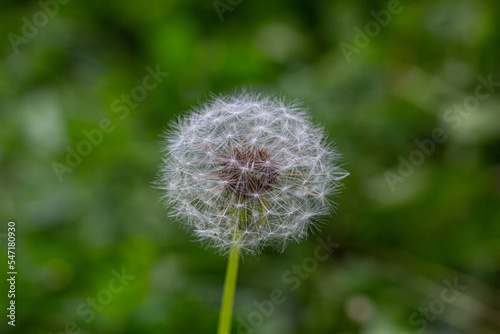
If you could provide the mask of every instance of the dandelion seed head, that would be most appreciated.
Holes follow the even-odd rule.
[[[307,236],[308,231],[317,226],[319,218],[331,212],[335,205],[328,196],[338,193],[341,187],[341,180],[349,174],[339,164],[341,155],[327,141],[323,129],[314,125],[305,110],[298,105],[279,99],[246,92],[233,95],[213,97],[209,102],[193,110],[173,124],[170,131],[165,133],[165,155],[157,183],[165,192],[163,199],[172,216],[191,228],[198,239],[226,254],[235,242],[240,246],[243,252],[258,253],[265,245],[277,245],[282,251],[290,241],[299,241]],[[233,238],[236,232],[240,236],[237,241]]]

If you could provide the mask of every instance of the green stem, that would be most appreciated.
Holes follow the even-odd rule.
[[[237,279],[240,254],[240,248],[237,242],[240,235],[236,229],[234,236],[234,242],[231,248],[225,279],[222,303],[220,315],[219,317],[218,334],[230,334],[231,329],[232,315],[233,303]]]

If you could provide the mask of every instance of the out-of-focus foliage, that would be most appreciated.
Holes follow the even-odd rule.
[[[480,87],[481,100],[475,98],[482,77],[500,83],[500,3],[496,0],[403,1],[383,26],[373,16],[390,7],[389,1],[216,1],[218,7],[228,9],[220,17],[212,1],[71,1],[54,7],[54,1],[8,1],[1,3],[0,48],[0,272],[7,273],[6,234],[8,220],[17,222],[17,318],[15,329],[6,324],[7,286],[5,278],[0,280],[1,333],[215,333],[225,270],[225,258],[200,248],[177,224],[171,224],[159,201],[160,193],[152,187],[161,157],[158,136],[176,116],[213,93],[229,92],[243,86],[302,100],[335,140],[349,172],[336,214],[328,217],[319,233],[278,255],[269,250],[257,258],[247,257],[241,267],[235,305],[235,333],[248,322],[258,325],[252,333],[404,333],[500,333],[500,86]],[[314,260],[319,237],[340,244],[327,260]],[[157,69],[169,74],[152,90],[140,89],[147,74]],[[274,289],[281,289],[286,300],[264,312],[255,305],[270,298]],[[89,153],[65,169],[53,170],[67,164],[68,149]],[[436,129],[443,129],[446,139],[441,143],[428,144]],[[355,49],[347,59],[341,47],[345,42]],[[126,102],[124,98],[146,92],[144,99]],[[444,290],[456,280],[466,290]],[[359,32],[368,28],[372,37],[361,38]],[[129,280],[116,281],[124,269]],[[400,161],[414,161],[418,166],[409,167]],[[95,143],[84,144],[90,132]],[[19,42],[15,53],[11,40]]]

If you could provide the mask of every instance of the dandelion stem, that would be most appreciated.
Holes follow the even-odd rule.
[[[225,279],[222,303],[217,334],[230,334],[231,330],[232,315],[233,303],[237,279],[240,254],[240,247],[237,241],[240,237],[240,233],[236,227],[234,235],[233,242],[231,247]]]

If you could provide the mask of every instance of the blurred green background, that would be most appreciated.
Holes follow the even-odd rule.
[[[304,100],[316,122],[323,124],[343,155],[349,173],[336,214],[329,217],[319,233],[279,254],[268,248],[258,257],[246,257],[241,265],[234,314],[234,333],[457,333],[500,334],[500,89],[500,4],[497,0],[373,1],[252,1],[248,0],[186,1],[8,1],[1,3],[0,116],[0,273],[0,333],[215,333],[225,270],[225,258],[201,247],[185,230],[171,223],[159,200],[160,192],[152,187],[161,159],[159,134],[182,112],[216,94],[242,87]],[[17,223],[16,270],[16,328],[7,325],[7,221]],[[310,267],[319,238],[340,244],[329,258]],[[259,311],[257,304],[269,299],[274,289],[280,289],[286,299],[270,312]],[[148,68],[169,73],[151,90],[141,88]],[[67,164],[68,148],[85,152],[81,160]],[[428,143],[436,129],[445,133],[445,141]],[[310,272],[295,274],[292,269],[305,265]],[[86,147],[87,133],[93,133],[95,144]],[[416,142],[427,143],[426,152]],[[290,284],[284,275],[301,285]],[[122,100],[135,93],[133,101]]]

